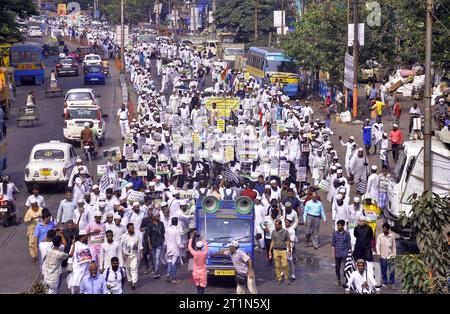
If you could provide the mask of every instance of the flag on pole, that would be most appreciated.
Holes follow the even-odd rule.
[[[227,180],[232,181],[238,183],[240,182],[240,178],[231,170],[230,166],[226,166],[226,167],[224,171],[224,176]]]
[[[345,263],[344,270],[344,275],[346,279],[346,281],[347,283],[349,279],[351,274],[356,270],[355,265],[352,254],[352,252],[353,251],[349,250]]]

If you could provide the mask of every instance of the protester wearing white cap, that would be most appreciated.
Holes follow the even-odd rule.
[[[352,150],[354,141],[354,137],[352,136],[350,137],[348,142],[344,143],[341,136],[339,136],[339,142],[340,142],[342,146],[346,148],[345,160],[345,164],[346,174],[348,178],[350,175],[350,163],[352,155]]]
[[[195,245],[196,249],[193,248],[193,242],[195,234],[192,233],[188,243],[188,249],[193,257],[193,261],[192,278],[197,289],[197,294],[204,294],[205,289],[207,284],[207,278],[208,272],[206,266],[206,260],[208,252],[208,245],[206,241],[202,238],[197,241]]]
[[[88,232],[84,228],[80,228],[78,233],[79,237],[78,241],[75,242],[73,246],[73,257],[69,259],[69,263],[72,264],[72,272],[68,276],[67,280],[68,286],[72,294],[78,293],[81,281],[85,276],[89,276],[89,263],[92,259],[92,254],[88,245]]]
[[[98,260],[100,252],[101,245],[104,241],[105,237],[105,225],[103,221],[102,223],[103,213],[99,210],[93,213],[94,217],[87,226],[86,230],[89,236],[89,244],[93,259]]]
[[[139,232],[139,228],[140,224],[135,227],[134,223],[131,222],[126,224],[127,232],[123,234],[121,238],[121,242],[122,252],[124,260],[124,265],[126,269],[127,280],[131,285],[131,287],[134,291],[138,278],[138,273],[139,261],[142,256],[143,248],[143,240],[141,232]]]
[[[348,231],[350,233],[351,239],[352,249],[353,251],[356,241],[356,239],[354,235],[354,229],[357,225],[359,220],[363,215],[364,217],[364,212],[362,206],[360,202],[361,201],[360,197],[356,196],[353,199],[353,204],[348,206],[349,210]]]
[[[244,251],[239,249],[240,246],[238,241],[232,240],[229,246],[229,249],[221,249],[216,253],[210,256],[219,255],[225,255],[230,256],[234,266],[236,274],[236,279],[237,285],[236,290],[236,294],[245,294],[247,289],[252,294],[257,294],[256,284],[256,280],[255,275],[253,269],[253,262],[251,258]]]
[[[146,217],[147,217],[147,213],[146,211],[141,209],[141,206],[139,202],[136,201],[132,203],[132,208],[127,210],[124,215],[123,218],[122,224],[126,226],[130,223],[132,223],[135,227],[135,232],[139,233],[142,232],[141,227],[142,220]]]
[[[361,195],[365,194],[367,185],[367,179],[366,168],[368,164],[367,158],[364,155],[364,150],[361,148],[358,149],[358,154],[352,158],[350,166],[350,171],[353,178],[353,182],[355,183],[356,187],[356,191]]]
[[[370,195],[370,197],[374,200],[378,202],[379,190],[378,188],[379,184],[379,176],[377,173],[377,167],[378,166],[374,165],[371,168],[371,173],[367,181],[367,187],[366,194]]]
[[[340,220],[344,220],[345,224],[344,229],[347,230],[347,223],[349,219],[349,210],[348,205],[347,198],[344,198],[344,195],[339,192],[336,197],[336,201],[333,203],[332,208],[332,219],[334,222],[334,227],[336,232],[337,230],[337,222]],[[345,194],[345,190],[344,188],[344,192]]]
[[[120,241],[121,236],[126,232],[126,226],[121,223],[122,221],[122,217],[118,214],[116,213],[113,218],[114,222],[113,227],[112,225],[111,229],[113,232],[113,234],[114,240],[119,241]]]
[[[85,207],[85,202],[83,198],[81,198],[77,200],[77,207],[74,211],[73,220],[76,225],[77,225],[79,230],[86,229],[87,225],[89,224],[90,218],[89,212]]]
[[[112,230],[107,230],[105,234],[106,241],[102,244],[100,250],[100,254],[98,266],[101,272],[104,276],[110,278],[104,278],[108,281],[112,276],[116,276],[110,268],[111,266],[111,258],[117,258],[119,263],[119,267],[123,267],[123,256],[121,248],[121,243],[114,239],[114,234]],[[118,287],[112,287],[109,291],[116,291]],[[124,276],[126,271],[121,271]]]

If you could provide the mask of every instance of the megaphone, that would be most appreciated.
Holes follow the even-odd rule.
[[[245,196],[241,196],[237,198],[235,202],[235,210],[240,214],[246,214],[250,213],[253,208],[253,202],[249,197]]]
[[[215,197],[211,195],[206,197],[202,200],[202,209],[207,213],[215,213],[219,208],[220,204],[219,200]]]

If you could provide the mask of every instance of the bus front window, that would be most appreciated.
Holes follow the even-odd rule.
[[[290,61],[268,61],[267,63],[266,72],[278,72],[293,73],[297,73],[297,67],[295,63]]]

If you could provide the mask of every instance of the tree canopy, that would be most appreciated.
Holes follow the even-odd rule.
[[[0,41],[4,41],[18,39],[20,38],[20,33],[18,29],[18,25],[15,20],[17,15],[21,18],[25,18],[34,14],[37,14],[37,9],[35,5],[32,0],[2,0],[2,4],[0,7]]]
[[[401,65],[409,65],[413,63],[424,63],[425,51],[425,1],[419,0],[378,0],[381,11],[381,23],[377,26],[370,26],[366,23],[367,17],[372,11],[361,5],[359,11],[360,22],[365,22],[365,43],[360,50],[360,65],[371,58],[377,61],[385,67]],[[344,56],[347,49],[347,0],[325,0],[319,3],[308,4],[306,12],[298,22],[294,31],[283,38],[282,45],[288,55],[297,60],[301,66],[307,69],[316,71],[320,69],[329,71],[331,80],[340,84],[343,80],[343,68]],[[433,64],[440,69],[448,70],[450,57],[450,9],[444,5],[449,0],[435,0],[433,16]],[[350,23],[353,17],[350,13]]]
[[[236,30],[240,39],[247,41],[251,41],[254,39],[255,27],[255,11],[258,7],[258,37],[267,37],[269,32],[273,31],[273,14],[274,0],[249,0],[245,1],[239,0],[218,0],[215,18],[216,20],[216,26],[219,28],[227,28],[234,31]]]

